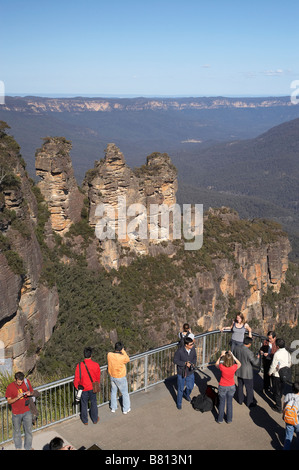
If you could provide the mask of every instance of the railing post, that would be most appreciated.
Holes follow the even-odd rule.
[[[144,370],[144,390],[147,391],[148,383],[148,356],[146,353],[145,357]]]
[[[204,336],[203,339],[203,349],[202,362],[201,366],[203,367],[206,361],[205,362],[206,354],[206,336]]]

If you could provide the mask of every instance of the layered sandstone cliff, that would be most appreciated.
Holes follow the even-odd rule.
[[[36,230],[38,222],[38,204],[25,170],[15,142],[12,138],[3,133],[0,137],[0,167],[5,168],[5,176],[0,187],[0,331],[0,339],[5,348],[5,356],[11,359],[15,369],[28,370],[34,367],[38,351],[50,337],[56,322],[58,313],[59,301],[56,287],[48,287],[40,282],[44,263],[41,248],[36,235]]]
[[[135,111],[135,112],[147,110],[157,111],[162,110],[171,110],[180,111],[188,109],[194,110],[209,109],[234,108],[264,108],[282,106],[292,106],[291,100],[288,96],[279,98],[231,98],[221,97],[175,98],[138,98],[124,99],[102,98],[86,98],[82,97],[74,98],[54,98],[32,97],[6,97],[5,104],[2,106],[4,110],[11,111],[24,112],[34,114],[41,114],[47,112],[74,112],[78,113],[85,112],[110,112]]]

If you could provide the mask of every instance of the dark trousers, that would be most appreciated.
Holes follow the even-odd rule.
[[[273,398],[275,402],[276,408],[280,411],[282,411],[282,396],[284,388],[284,384],[279,377],[272,376],[273,390]]]
[[[267,391],[271,388],[271,385],[272,379],[268,374],[271,364],[272,361],[265,358],[263,358],[263,362],[264,380],[264,390]]]
[[[249,406],[254,402],[253,380],[254,379],[246,379],[239,377],[238,378],[238,384],[237,389],[236,398],[239,404],[242,404],[244,401],[244,388],[245,386],[246,394],[246,405]]]
[[[93,423],[96,423],[98,418],[97,396],[96,392],[94,394],[92,390],[90,391],[83,391],[81,397],[81,419],[84,424],[88,423],[88,403],[90,400],[90,417]]]

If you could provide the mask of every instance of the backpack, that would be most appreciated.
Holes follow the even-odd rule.
[[[213,408],[213,402],[211,398],[205,395],[199,395],[197,396],[192,398],[191,403],[191,404],[196,411],[201,411],[202,413],[204,412],[211,411]]]
[[[213,405],[218,407],[219,401],[218,391],[217,387],[211,385],[207,385],[207,387],[205,393],[206,396],[212,399]]]
[[[298,425],[298,416],[299,410],[295,398],[291,398],[293,399],[289,400],[284,409],[283,414],[283,419],[286,423],[294,426]]]
[[[184,338],[186,338],[191,334],[188,332],[187,331],[186,335],[182,335],[182,333],[180,333],[180,338],[178,344],[178,346],[179,348],[184,346],[185,342],[184,344]]]
[[[292,375],[291,368],[286,366],[281,368],[280,368],[278,372],[279,372],[279,376],[281,381],[284,383],[291,383],[292,379]]]

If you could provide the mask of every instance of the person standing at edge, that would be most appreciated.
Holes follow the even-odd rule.
[[[272,407],[274,411],[281,413],[282,411],[282,403],[281,403],[284,385],[279,375],[279,369],[285,367],[291,367],[291,356],[289,352],[285,348],[285,341],[281,338],[277,338],[276,343],[277,349],[273,357],[271,365],[269,371],[269,376],[272,376],[273,390],[273,398],[276,404]]]
[[[184,345],[177,350],[174,355],[174,362],[177,366],[177,408],[180,410],[182,407],[182,401],[183,395],[187,401],[191,401],[190,395],[193,389],[194,385],[194,372],[191,366],[192,364],[196,365],[197,360],[197,356],[194,347],[194,340],[189,337],[184,339]],[[186,389],[184,389],[186,383]]]
[[[16,450],[22,449],[21,426],[23,426],[25,436],[24,443],[24,450],[32,450],[32,414],[29,408],[29,397],[33,395],[34,391],[28,378],[27,381],[29,388],[29,392],[24,381],[25,375],[21,372],[17,372],[15,375],[15,381],[8,385],[5,396],[6,396],[8,404],[11,405],[12,412],[13,438]]]
[[[84,387],[82,392],[81,399],[81,419],[84,425],[88,425],[88,402],[90,399],[90,416],[93,423],[96,424],[99,420],[98,414],[97,399],[97,394],[93,392],[93,386],[92,382],[100,382],[101,373],[99,364],[91,359],[92,355],[92,348],[86,347],[84,350],[84,361],[77,364],[75,372],[74,386],[77,390],[79,385],[81,385]]]
[[[231,341],[231,350],[233,354],[236,346],[244,344],[243,343],[246,331],[248,332],[250,338],[251,336],[252,338],[252,331],[249,325],[245,322],[245,318],[243,314],[242,313],[238,313],[235,318],[234,322],[232,324],[229,328],[225,327],[221,329],[222,333],[224,331],[231,330],[232,334]]]
[[[194,335],[191,331],[190,325],[188,323],[184,323],[183,325],[183,329],[182,330],[179,334],[179,347],[185,346],[184,345],[184,338],[188,337],[194,340]]]
[[[110,376],[111,384],[111,400],[110,407],[113,414],[117,409],[117,388],[122,395],[122,410],[124,415],[131,411],[130,405],[130,399],[128,391],[128,386],[126,374],[126,364],[130,362],[130,359],[124,348],[124,345],[120,342],[115,343],[115,348],[114,352],[109,352],[107,356],[108,368],[108,372]]]
[[[245,385],[246,393],[246,403],[247,407],[255,406],[256,402],[254,398],[253,377],[253,367],[259,368],[260,363],[260,359],[259,354],[256,358],[250,348],[252,344],[252,338],[248,337],[244,337],[244,344],[235,348],[234,354],[237,359],[241,362],[241,366],[236,372],[236,376],[238,381],[237,392],[237,400],[240,405],[244,402],[244,393],[243,388]]]

